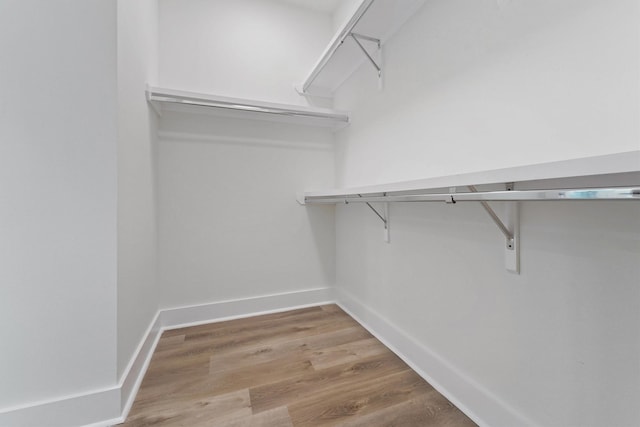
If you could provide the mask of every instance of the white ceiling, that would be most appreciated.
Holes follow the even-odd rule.
[[[322,12],[328,13],[332,14],[342,0],[280,0],[280,1],[294,5]]]

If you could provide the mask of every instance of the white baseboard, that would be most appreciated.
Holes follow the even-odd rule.
[[[426,346],[412,338],[399,328],[374,311],[359,302],[353,297],[343,290],[334,289],[335,294],[338,305],[404,361],[415,371],[470,418],[480,426],[489,427],[535,426],[533,422],[512,408],[479,384],[461,372]]]
[[[66,396],[53,400],[41,402],[37,402],[17,408],[10,408],[0,413],[0,426],[23,427],[45,426],[50,427],[58,427],[81,426],[105,420],[116,420],[120,415],[120,391],[119,387],[114,387],[71,396]]]
[[[121,394],[121,402],[120,413],[117,422],[111,424],[111,425],[124,422],[133,404],[136,395],[150,362],[155,349],[163,331],[160,320],[161,316],[160,310],[154,317],[136,350],[119,383]]]
[[[164,330],[283,311],[331,303],[336,303],[408,364],[413,369],[466,414],[481,426],[533,426],[532,422],[451,365],[426,346],[416,341],[390,322],[343,291],[329,287],[302,291],[160,310],[150,324],[119,384],[111,388],[7,410],[0,414],[0,426],[25,427],[41,426],[58,427],[81,426],[102,427],[115,425],[124,421],[131,407],[160,337]]]
[[[120,383],[122,394],[122,410],[118,422],[124,422],[130,410],[147,369],[154,351],[162,334],[166,330],[217,322],[246,317],[319,305],[333,302],[332,288],[320,288],[303,291],[276,294],[250,298],[222,301],[204,304],[159,310],[149,327]]]
[[[176,308],[161,310],[160,322],[164,330],[172,329],[232,319],[306,307],[334,302],[332,288],[320,288],[303,291],[224,301],[200,305]]]
[[[103,427],[115,425],[123,422],[128,414],[161,335],[164,330],[200,324],[209,323],[330,303],[334,301],[331,287],[270,295],[251,298],[223,301],[200,305],[159,310],[149,326],[119,383],[111,388],[40,402],[36,402],[19,407],[9,408],[0,412],[0,426],[23,427],[45,426],[50,427],[63,427],[80,426]]]

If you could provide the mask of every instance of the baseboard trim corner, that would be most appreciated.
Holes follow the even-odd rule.
[[[290,310],[327,303],[333,303],[333,288],[318,288],[309,290],[267,295],[249,298],[221,301],[198,305],[166,309],[161,311],[160,319],[163,330],[173,329],[235,319],[239,318]]]
[[[363,326],[444,396],[481,427],[488,427],[535,426],[535,423],[508,405],[472,379],[462,373],[439,356],[425,345],[417,341],[373,310],[361,303],[347,292],[339,289],[333,289],[337,304],[346,312]]]
[[[114,426],[125,421],[131,408],[155,350],[163,331],[193,325],[210,323],[331,303],[335,300],[331,288],[319,288],[295,292],[267,295],[257,297],[214,302],[200,305],[159,310],[149,325],[119,382],[113,387],[86,393],[33,403],[0,411],[0,426],[29,427],[39,425],[46,425],[50,427],[67,427],[71,426],[100,427]]]
[[[199,305],[159,310],[150,324],[117,387],[85,394],[35,404],[6,411],[0,413],[0,425],[25,426],[35,425],[105,427],[124,422],[129,412],[163,331],[178,328],[284,311],[325,304],[336,303],[351,316],[402,359],[413,369],[480,426],[531,426],[535,424],[467,376],[460,372],[426,346],[412,338],[399,328],[343,290],[332,288],[320,288],[295,292],[267,295],[251,298],[222,301]]]
[[[121,379],[119,384],[121,399],[121,413],[118,422],[121,423],[125,420],[131,408],[148,367],[163,330],[160,324],[161,311],[158,311],[148,327]]]

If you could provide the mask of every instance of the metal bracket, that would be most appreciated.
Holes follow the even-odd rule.
[[[363,45],[360,39],[376,43],[379,52],[381,48],[381,43],[380,39],[375,38],[351,32],[348,36],[351,36],[361,50],[376,70],[380,81],[382,78],[382,65],[376,61],[366,49]]]
[[[389,203],[384,203],[384,215],[382,214],[374,207],[368,202],[365,202],[366,204],[376,215],[384,224],[384,236],[385,242],[390,243],[389,231],[388,210]],[[362,197],[362,194],[358,194],[359,197]],[[383,193],[385,197],[387,193]]]
[[[505,263],[507,269],[519,275],[519,206],[518,202],[508,202],[508,212],[509,224],[506,225],[486,201],[480,201],[482,206],[505,237],[506,241]],[[513,183],[506,183],[506,191],[513,191]],[[467,186],[471,192],[479,192],[474,185]]]
[[[513,249],[514,239],[513,234],[505,225],[488,203],[489,202],[481,201],[479,202],[500,230],[504,235],[506,239],[506,245],[507,249],[511,250]],[[470,191],[475,193],[479,191],[474,187],[476,186],[470,185],[468,187]]]

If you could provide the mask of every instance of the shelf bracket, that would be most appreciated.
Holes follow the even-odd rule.
[[[376,70],[378,74],[378,78],[381,79],[382,77],[382,69],[381,64],[378,63],[365,48],[362,43],[359,39],[366,40],[377,44],[378,52],[381,48],[381,43],[380,39],[377,39],[372,37],[366,36],[351,32],[350,35],[367,58]]]
[[[382,214],[374,207],[369,202],[365,202],[366,204],[375,214],[383,223],[384,227],[384,239],[388,244],[390,240],[389,235],[388,207],[389,203],[385,202],[384,205],[384,214]],[[359,197],[362,197],[362,194],[358,194]],[[382,195],[386,196],[386,192]]]
[[[488,203],[484,201],[480,201],[480,203],[484,209],[494,222],[499,229],[504,235],[506,239],[506,246],[509,250],[513,249],[514,238],[513,234],[502,221]],[[468,189],[472,192],[477,193],[478,191],[475,186],[469,184]]]
[[[480,201],[481,205],[505,237],[506,242],[505,255],[505,263],[507,270],[519,274],[519,205],[517,201],[512,202],[508,202],[508,224],[504,223],[489,204],[485,201]],[[474,193],[479,192],[474,185],[468,185],[469,191]],[[506,191],[513,191],[513,183],[506,184]]]
[[[383,193],[380,187],[370,187],[363,193],[355,195],[357,190],[327,191],[316,194],[303,194],[299,199],[301,203],[312,204],[366,203],[385,224],[385,231],[388,236],[389,218],[388,209],[383,215],[369,203],[384,203],[387,210],[387,203],[428,202],[446,203],[451,205],[463,202],[480,202],[504,236],[506,241],[504,252],[505,267],[508,271],[516,274],[520,274],[520,258],[519,254],[520,242],[520,202],[563,201],[631,201],[640,202],[640,186],[579,188],[523,190],[515,190],[512,183],[506,183],[506,190],[478,191],[475,186],[469,185],[467,192],[456,193],[456,187],[450,187],[448,192],[433,192],[428,190],[437,190],[442,187],[427,187],[420,189],[414,187],[412,185],[401,186],[394,184],[394,189]],[[500,202],[503,213],[499,216],[487,202]]]

